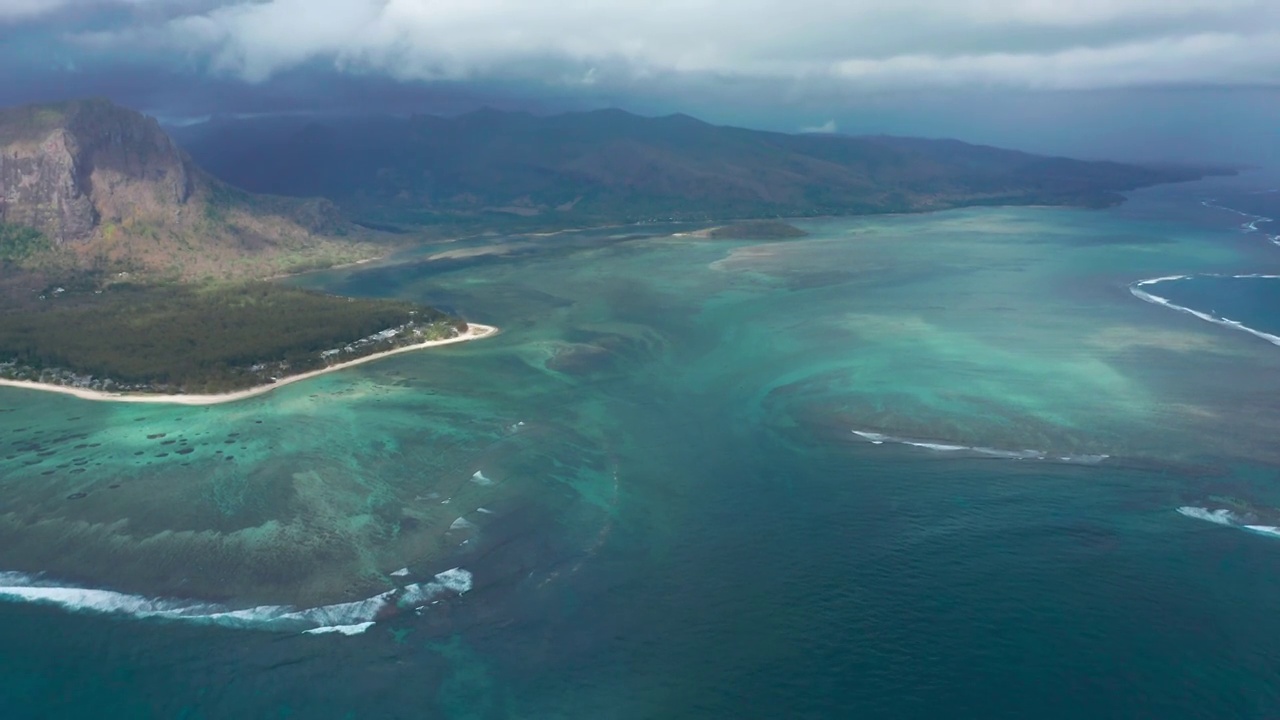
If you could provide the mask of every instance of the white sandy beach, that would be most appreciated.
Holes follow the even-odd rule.
[[[0,387],[12,387],[67,394],[86,400],[137,403],[156,403],[186,405],[212,405],[237,401],[271,392],[279,387],[350,367],[379,360],[392,355],[489,337],[498,333],[500,328],[469,322],[468,331],[452,338],[428,341],[366,356],[324,368],[283,378],[273,383],[243,390],[218,394],[184,394],[170,395],[135,393],[115,393],[27,381],[0,379]]]

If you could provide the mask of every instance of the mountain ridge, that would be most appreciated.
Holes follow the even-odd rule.
[[[1121,193],[1145,186],[1231,172],[1224,168],[1137,165],[1046,156],[945,139],[783,133],[715,125],[681,114],[650,118],[613,108],[540,117],[485,108],[455,118],[430,115],[292,119],[272,118],[223,121],[176,130],[177,140],[217,177],[258,192],[323,196],[358,217],[429,223],[502,214],[535,217],[562,223],[662,219],[709,221],[743,218],[925,211],[975,204],[1031,204],[1105,206],[1122,201]]]

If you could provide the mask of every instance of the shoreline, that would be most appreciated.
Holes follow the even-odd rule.
[[[426,341],[373,354],[319,369],[282,378],[276,382],[236,391],[214,394],[165,394],[117,393],[28,381],[0,379],[0,387],[8,387],[58,393],[72,396],[85,400],[107,402],[168,404],[196,406],[214,405],[238,401],[268,393],[280,387],[358,365],[376,361],[392,355],[490,337],[499,333],[498,327],[469,322],[467,332],[451,338]]]
[[[261,278],[262,281],[267,282],[306,275],[312,273],[355,267],[384,260],[390,257],[395,251],[377,256],[326,267],[281,273]]]

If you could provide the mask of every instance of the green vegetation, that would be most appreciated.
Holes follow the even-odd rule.
[[[708,238],[717,239],[761,240],[774,239],[786,239],[806,236],[808,233],[787,223],[779,221],[746,221],[709,229],[705,231]]]
[[[215,287],[113,285],[100,292],[77,292],[53,288],[33,307],[0,313],[0,375],[117,390],[223,392],[272,382],[272,378],[291,375],[411,343],[452,336],[460,323],[432,309],[400,301],[343,298],[259,282]],[[393,337],[372,337],[394,327],[399,330]]]
[[[46,134],[64,123],[69,109],[73,108],[76,103],[62,103],[52,105],[9,108],[0,109],[0,144],[41,139]]]
[[[32,228],[10,224],[0,223],[0,261],[7,262],[14,262],[22,260],[34,253],[49,248],[49,243],[43,234]]]
[[[792,135],[709,125],[683,115],[647,119],[612,109],[545,117],[488,110],[454,117],[295,119],[264,118],[191,126],[176,132],[178,139],[211,174],[247,191],[329,199],[362,224],[416,232],[418,227],[470,232],[492,227],[555,228],[665,221],[712,222],[741,219],[929,211],[961,206],[1006,204],[1107,205],[1121,199],[1120,193],[1143,186],[1233,172],[1229,168],[1157,167],[1053,158],[953,141],[887,137]]]

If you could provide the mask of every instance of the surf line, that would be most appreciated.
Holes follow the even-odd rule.
[[[1246,233],[1261,232],[1258,223],[1271,223],[1276,221],[1272,218],[1241,211],[1236,209],[1216,204],[1213,199],[1200,201],[1204,207],[1227,211],[1250,219],[1241,225],[1242,231]],[[1275,235],[1263,233],[1267,240],[1273,244],[1280,246],[1280,235]]]
[[[25,602],[56,606],[68,611],[127,616],[136,619],[155,619],[221,626],[226,628],[297,632],[314,635],[323,634],[355,635],[363,633],[378,621],[421,609],[450,595],[462,595],[472,589],[473,578],[470,572],[460,567],[434,574],[428,581],[405,585],[362,600],[303,609],[286,606],[263,606],[235,609],[215,603],[146,597],[108,590],[68,586],[21,573],[0,571],[0,601]]]
[[[1085,455],[1058,455],[1035,449],[1010,450],[978,446],[968,446],[940,443],[917,439],[897,437],[869,431],[851,430],[853,434],[873,445],[894,444],[910,446],[940,453],[955,453],[966,454],[972,457],[980,457],[1013,460],[1052,461],[1079,464],[1097,464],[1111,457],[1105,454]]]
[[[1255,278],[1280,279],[1280,275],[1254,274],[1228,275],[1214,274],[1167,276],[1137,281],[1129,286],[1130,293],[1144,301],[1188,314],[1205,321],[1229,328],[1246,332],[1275,345],[1280,346],[1280,336],[1255,329],[1237,321],[1221,317],[1176,304],[1167,298],[1155,294],[1144,288],[1153,288],[1160,283],[1191,279],[1198,277],[1225,278]]]
[[[1280,538],[1280,527],[1255,523],[1251,524],[1249,519],[1239,516],[1225,508],[1212,509],[1204,507],[1190,506],[1182,506],[1177,509],[1178,513],[1187,517],[1206,521],[1215,524],[1245,530],[1250,532],[1275,538]]]

